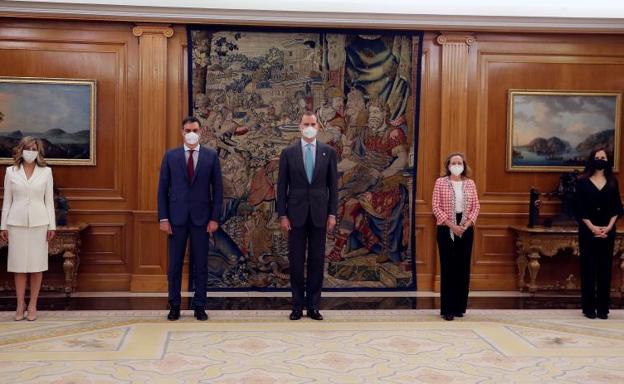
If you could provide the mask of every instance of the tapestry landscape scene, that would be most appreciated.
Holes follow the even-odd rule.
[[[412,193],[413,170],[410,161],[414,157],[413,139],[416,131],[414,114],[418,43],[418,35],[379,34],[375,35],[324,33],[211,30],[198,28],[190,31],[192,113],[202,121],[201,143],[217,149],[223,170],[225,203],[221,228],[215,236],[209,259],[209,287],[214,289],[227,288],[287,288],[289,284],[287,235],[280,230],[275,204],[279,156],[282,148],[299,139],[298,121],[302,113],[308,110],[316,113],[321,129],[318,139],[334,147],[339,155],[339,208],[337,230],[328,236],[327,244],[325,288],[407,288],[415,285],[412,246],[410,197]]]

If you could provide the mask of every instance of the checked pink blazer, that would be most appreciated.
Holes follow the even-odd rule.
[[[454,222],[456,220],[455,209],[455,193],[449,177],[445,176],[437,179],[434,186],[432,201],[432,208],[438,225],[444,225],[445,220],[450,220]],[[477,193],[476,186],[473,180],[468,178],[463,178],[464,210],[461,223],[455,223],[460,225],[469,220],[474,226],[480,209],[480,206]]]

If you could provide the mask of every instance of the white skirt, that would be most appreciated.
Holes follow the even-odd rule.
[[[49,226],[45,225],[44,226],[30,227],[8,226],[8,260],[7,271],[19,273],[32,273],[44,271],[48,270],[48,243],[46,239]]]

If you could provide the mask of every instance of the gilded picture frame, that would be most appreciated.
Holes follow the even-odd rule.
[[[50,165],[96,166],[96,104],[97,86],[95,80],[81,79],[19,77],[0,77],[0,164],[13,164],[12,150],[23,136],[33,136],[43,140],[46,159]]]
[[[614,171],[618,171],[620,159],[620,129],[622,92],[613,91],[578,91],[528,90],[510,89],[508,93],[507,151],[506,170],[512,172],[567,172],[583,169],[588,156],[592,148],[605,147],[614,165]]]

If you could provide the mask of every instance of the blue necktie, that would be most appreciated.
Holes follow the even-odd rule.
[[[309,183],[313,182],[312,181],[313,172],[314,168],[314,158],[312,150],[312,144],[306,144],[305,157],[305,168],[307,176]]]

